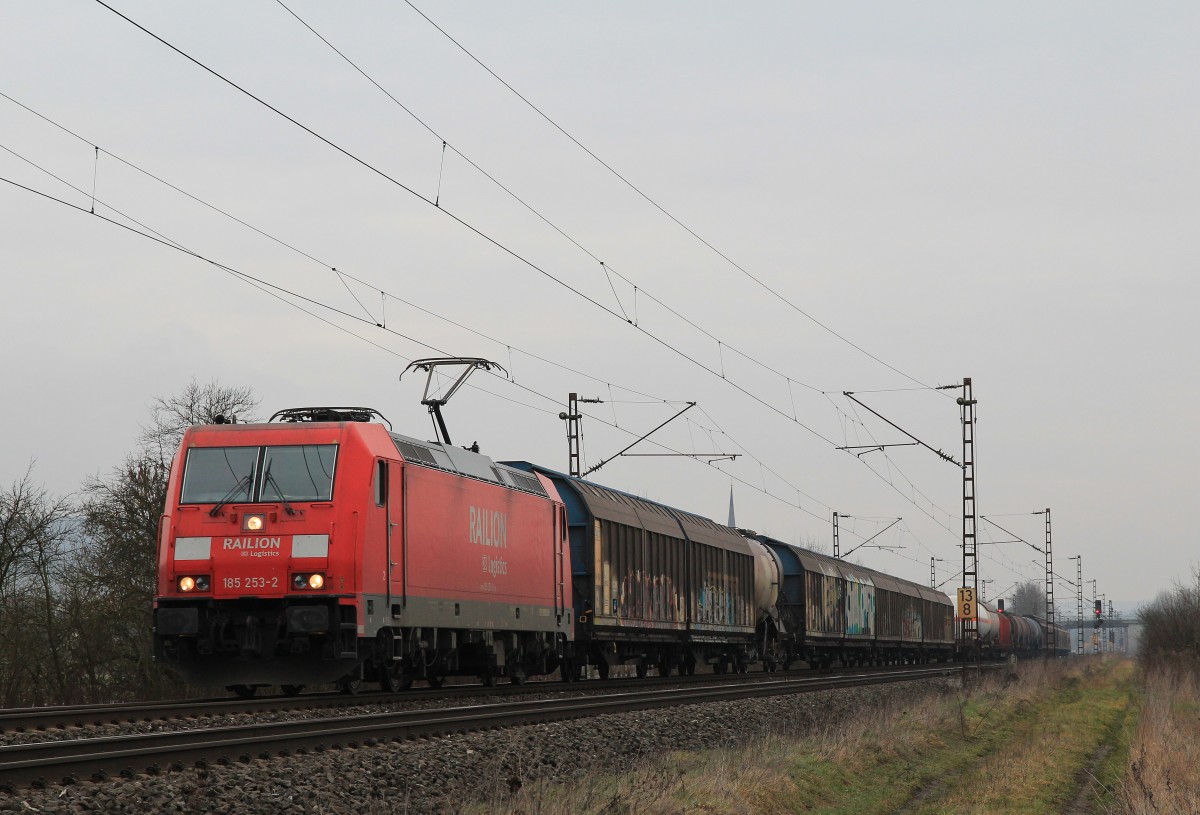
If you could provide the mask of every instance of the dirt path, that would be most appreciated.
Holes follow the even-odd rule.
[[[1062,815],[1091,815],[1093,804],[1101,786],[1096,777],[1096,772],[1113,748],[1111,744],[1101,744],[1090,758],[1087,765],[1077,774],[1077,792],[1073,801],[1062,811]]]

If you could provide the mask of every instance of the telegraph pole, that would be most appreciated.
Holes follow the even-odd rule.
[[[833,559],[840,559],[839,522],[839,513],[835,511],[832,516],[833,551]]]

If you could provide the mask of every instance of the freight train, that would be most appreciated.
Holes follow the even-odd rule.
[[[1010,655],[1025,657],[1043,655],[1048,651],[1055,656],[1066,656],[1072,652],[1069,632],[1055,624],[1048,623],[1045,618],[1026,615],[1017,615],[998,609],[991,603],[978,603],[977,608],[977,624],[981,656],[995,658]]]
[[[273,684],[292,694],[311,684],[336,683],[349,692],[365,680],[396,691],[420,679],[437,688],[450,676],[476,676],[486,684],[557,672],[567,682],[627,665],[637,673],[743,672],[756,663],[768,671],[803,663],[814,666],[946,661],[955,658],[953,603],[933,589],[526,462],[498,462],[471,450],[399,435],[369,408],[299,408],[282,411],[262,424],[219,423],[188,428],[172,466],[159,534],[154,626],[155,657],[193,684],[224,686],[244,696]]]

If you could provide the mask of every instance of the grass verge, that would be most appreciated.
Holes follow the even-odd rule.
[[[1029,663],[1013,673],[1001,671],[965,691],[948,688],[865,711],[815,733],[773,733],[737,749],[679,753],[652,759],[622,777],[594,773],[568,785],[536,782],[463,811],[489,815],[596,815],[704,813],[708,815],[818,813],[822,815],[1012,813],[1062,812],[1073,803],[1082,778],[1100,771],[1115,776],[1123,761],[1118,754],[1110,769],[1096,757],[1122,752],[1099,748],[1119,741],[1133,694],[1133,666],[1127,662],[1088,660]]]

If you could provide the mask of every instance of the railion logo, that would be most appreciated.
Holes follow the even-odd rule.
[[[281,548],[281,537],[238,537],[236,538],[224,538],[223,545],[223,550],[277,550]]]
[[[506,534],[507,518],[504,512],[489,510],[485,508],[471,506],[469,510],[469,534],[471,543],[483,546],[501,548],[507,548],[507,538]]]

